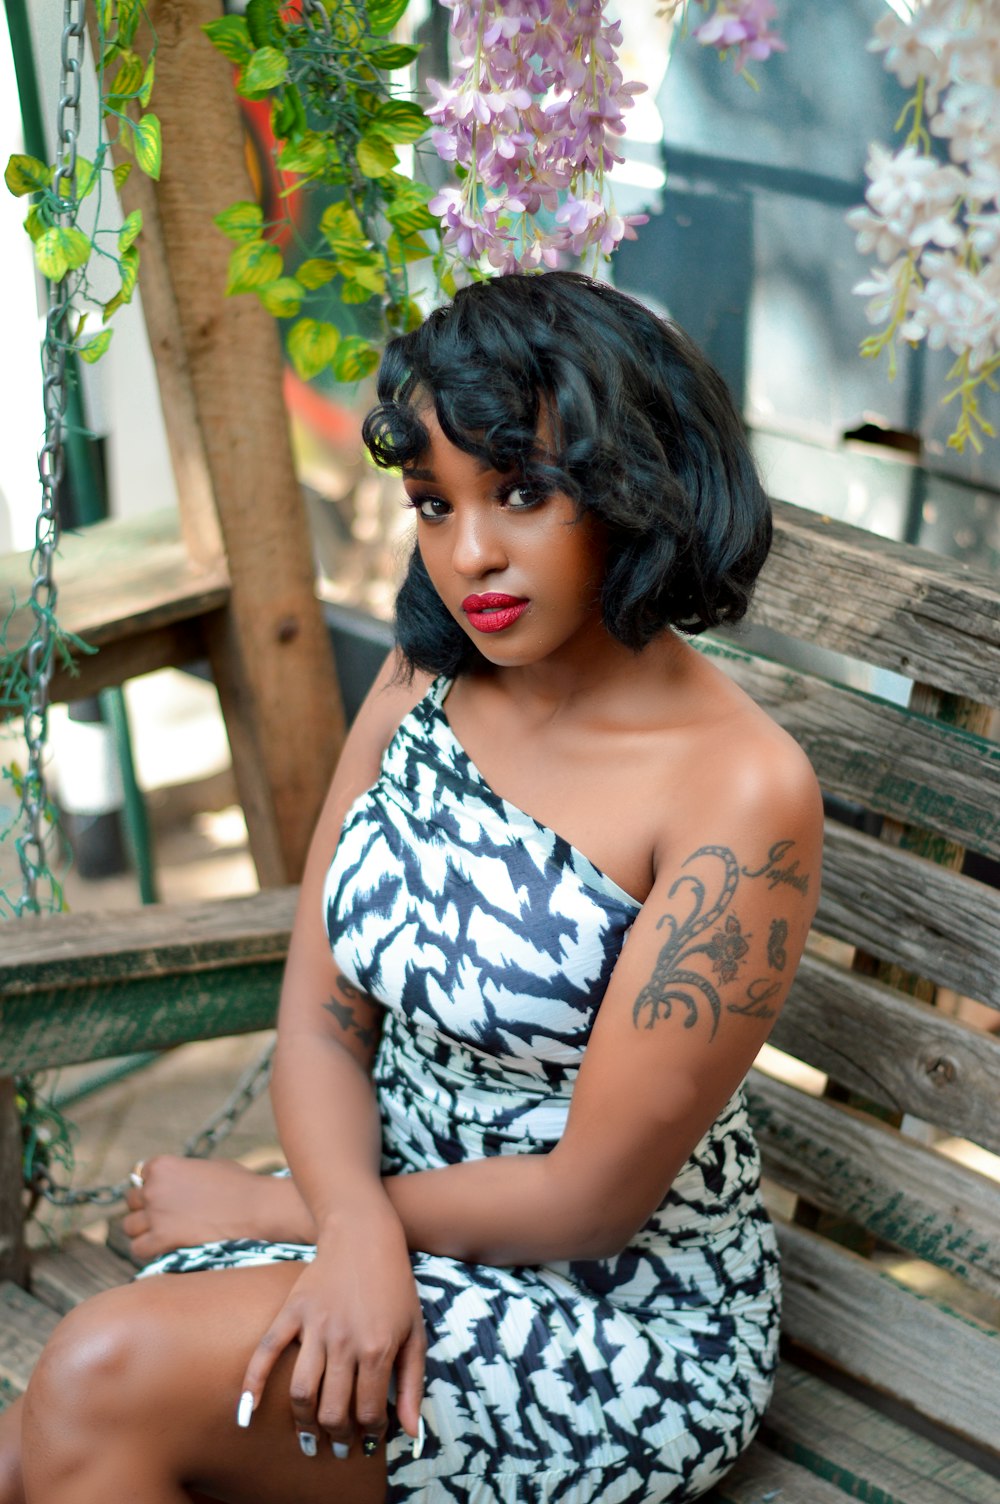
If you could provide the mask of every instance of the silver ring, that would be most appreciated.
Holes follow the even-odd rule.
[[[145,1165],[145,1160],[138,1160],[129,1173],[128,1179],[135,1188],[143,1188],[145,1183],[143,1173]]]

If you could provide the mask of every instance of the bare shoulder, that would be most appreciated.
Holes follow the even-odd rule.
[[[818,874],[823,834],[823,811],[820,787],[810,761],[796,741],[714,666],[710,666],[708,710],[693,723],[685,746],[685,798],[679,810],[672,802],[665,811],[660,852],[670,866],[703,846],[729,847],[737,852],[745,872],[771,870],[776,882],[792,885],[805,873]],[[818,892],[818,879],[810,876],[808,897],[813,905]]]

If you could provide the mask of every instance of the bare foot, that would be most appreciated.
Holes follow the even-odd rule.
[[[234,1161],[212,1161],[160,1154],[144,1162],[142,1186],[131,1186],[125,1197],[130,1210],[122,1224],[135,1259],[145,1262],[175,1249],[223,1239],[247,1238],[306,1243],[315,1241],[314,1224],[291,1179],[256,1174]]]

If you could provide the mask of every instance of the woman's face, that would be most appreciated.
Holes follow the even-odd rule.
[[[429,445],[416,463],[403,469],[404,488],[417,516],[417,542],[429,577],[447,609],[485,657],[498,666],[522,666],[588,650],[586,644],[607,641],[599,606],[604,557],[603,529],[595,518],[578,515],[574,502],[563,493],[537,494],[519,484],[517,475],[502,475],[448,442],[432,408],[419,414],[429,434]]]

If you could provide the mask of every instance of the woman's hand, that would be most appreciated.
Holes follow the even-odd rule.
[[[396,1407],[402,1427],[415,1438],[418,1432],[426,1343],[423,1318],[401,1224],[387,1202],[383,1207],[329,1229],[321,1235],[315,1262],[308,1264],[252,1355],[243,1379],[240,1424],[248,1424],[246,1394],[252,1395],[255,1410],[279,1356],[295,1341],[300,1345],[290,1384],[291,1409],[303,1452],[314,1455],[322,1431],[341,1457],[359,1436],[365,1453],[374,1453],[387,1428],[387,1399],[391,1375],[396,1373]]]

